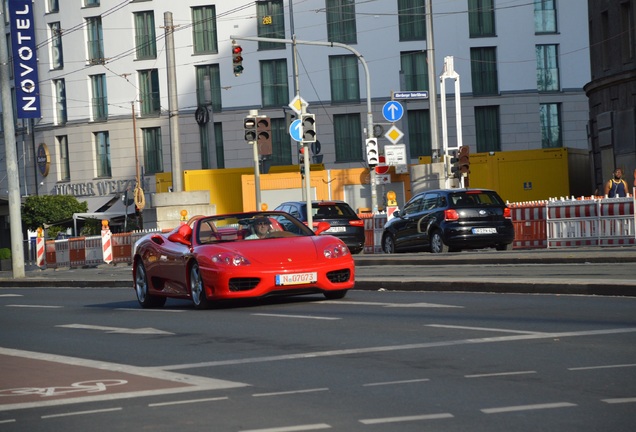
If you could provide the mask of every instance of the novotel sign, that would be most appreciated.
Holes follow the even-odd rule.
[[[14,69],[14,75],[18,118],[41,118],[40,112],[39,85],[37,67],[37,51],[35,37],[35,25],[33,15],[32,0],[9,0],[10,32],[11,38]]]

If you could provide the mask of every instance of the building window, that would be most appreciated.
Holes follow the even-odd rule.
[[[259,1],[256,3],[257,9],[257,15],[258,19],[257,23],[258,37],[276,38],[285,39],[284,12],[283,0],[268,0],[266,1]],[[284,49],[286,44],[271,42],[265,42],[259,41],[258,46],[258,50]]]
[[[469,35],[471,38],[486,37],[490,37],[495,36],[495,27],[494,0],[468,0]]]
[[[497,70],[496,47],[484,47],[482,48],[471,48],[471,68],[472,90],[474,96],[494,95],[498,94],[498,75]]]
[[[63,79],[53,80],[54,93],[55,97],[55,124],[60,125],[64,125],[67,121],[67,107],[66,103],[65,80]]]
[[[161,131],[159,127],[153,128],[143,128],[142,131],[144,150],[144,161],[146,174],[153,174],[163,172],[163,160],[161,136]]]
[[[401,90],[408,91],[413,91],[428,90],[428,69],[426,57],[426,53],[420,50],[420,51],[401,52],[401,70],[404,75],[404,83],[405,87]]]
[[[398,12],[399,34],[399,41],[426,40],[426,25],[425,2],[420,0],[398,0]]]
[[[286,59],[277,59],[273,60],[265,60],[260,62],[261,78],[262,103],[263,107],[277,107],[286,106],[289,102],[288,80],[287,65]]]
[[[217,162],[217,168],[221,169],[225,168],[224,157],[224,144],[222,123],[219,122],[214,123],[215,133],[215,139]]]
[[[482,152],[501,151],[500,133],[499,110],[499,106],[485,106],[481,107],[475,107],[475,117],[476,139],[477,153]]]
[[[197,102],[198,106],[206,106],[212,104],[212,107],[215,112],[220,112],[222,108],[221,88],[220,79],[220,70],[218,64],[210,64],[212,65],[196,66],[196,69]],[[209,88],[210,95],[206,95],[206,89]],[[209,87],[205,83],[209,81]]]
[[[50,46],[50,66],[52,70],[58,70],[63,68],[63,59],[62,38],[62,34],[60,24],[59,22],[54,22],[49,24],[49,34],[51,43]]]
[[[207,124],[199,126],[200,136],[200,149],[201,153],[202,169],[213,169],[217,168],[220,169],[225,168],[224,159],[223,134],[221,121],[214,124],[214,133],[215,131],[214,139],[216,155],[216,166],[213,166],[211,159],[210,161],[209,146],[211,142],[210,130]]]
[[[151,69],[147,70],[139,70],[139,76],[140,104],[142,116],[151,116],[160,114],[160,96],[158,70],[156,69]]]
[[[559,74],[558,57],[558,45],[536,45],[537,71],[537,86],[538,90],[543,92],[554,91],[558,91],[560,88]]]
[[[94,135],[95,148],[96,152],[97,173],[97,177],[112,177],[111,167],[109,133],[107,132],[96,132]]]
[[[555,0],[534,0],[534,11],[535,33],[556,33],[556,11]]]
[[[562,147],[561,123],[560,104],[554,103],[548,104],[540,104],[540,122],[541,126],[542,148],[558,148]]]
[[[272,146],[271,165],[291,165],[292,163],[291,139],[285,118],[271,118],[272,136]]]
[[[410,110],[407,112],[408,118],[408,128],[409,138],[410,158],[417,158],[420,156],[432,156],[431,143],[431,134],[429,110]]]
[[[47,13],[55,13],[59,12],[59,0],[47,0]]]
[[[99,120],[106,120],[108,116],[108,109],[106,85],[106,74],[90,75],[92,99],[92,118],[94,121]]]
[[[91,17],[86,19],[87,26],[87,39],[88,61],[92,64],[104,64],[103,34],[101,17]]]
[[[358,60],[356,56],[352,55],[341,55],[337,56],[329,56],[331,91],[331,97],[332,103],[353,102],[359,102],[360,98],[359,79]]]
[[[327,22],[328,42],[337,42],[347,44],[357,44],[357,35],[355,13],[355,0],[326,0],[327,12],[326,16]]]
[[[360,113],[354,113],[350,114],[337,114],[333,116],[335,144],[335,152],[336,162],[359,162],[363,160],[362,143],[362,131],[360,117]]]
[[[61,136],[57,136],[56,139],[59,157],[59,174],[58,181],[70,181],[71,178],[70,173],[70,165],[67,135],[63,135]]]
[[[138,12],[134,14],[135,22],[135,35],[136,57],[138,59],[154,59],[157,57],[154,15],[154,11],[145,11],[143,12]]]
[[[192,7],[193,35],[194,54],[213,53],[218,53],[215,5],[210,6]]]
[[[633,61],[634,57],[634,35],[635,33],[633,12],[631,3],[625,2],[620,5],[621,13],[620,11],[621,27],[621,50],[623,63],[627,63]]]
[[[99,6],[100,4],[100,0],[84,0],[84,7],[92,7]]]

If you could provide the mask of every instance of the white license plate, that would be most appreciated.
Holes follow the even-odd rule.
[[[327,231],[324,231],[328,233],[340,232],[344,232],[346,231],[346,227],[342,226],[338,226],[334,227],[330,227]]]
[[[473,228],[472,231],[473,234],[496,234],[497,232],[496,228]]]
[[[317,272],[307,272],[309,273],[304,273],[286,274],[276,275],[276,285],[292,285],[309,284],[317,282]]]

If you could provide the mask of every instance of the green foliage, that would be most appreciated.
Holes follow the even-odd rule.
[[[8,248],[0,248],[0,260],[12,259],[11,258],[11,250]]]
[[[26,198],[22,211],[22,220],[26,227],[31,230],[35,230],[39,227],[43,227],[45,223],[48,225],[66,220],[71,219],[74,213],[81,213],[86,212],[88,207],[86,202],[79,202],[74,196],[62,195],[43,195],[39,196],[30,196]]]
[[[98,235],[101,233],[101,229],[102,225],[101,220],[93,219],[89,219],[84,221],[84,226],[81,228],[80,233],[81,236],[89,236]]]

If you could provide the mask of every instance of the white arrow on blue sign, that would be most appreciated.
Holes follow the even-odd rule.
[[[399,102],[395,101],[390,101],[385,103],[382,110],[383,115],[386,120],[390,122],[395,122],[399,121],[402,117],[404,113],[404,108]]]
[[[301,119],[296,119],[290,124],[289,131],[290,135],[292,139],[298,142],[301,142],[303,133]]]

